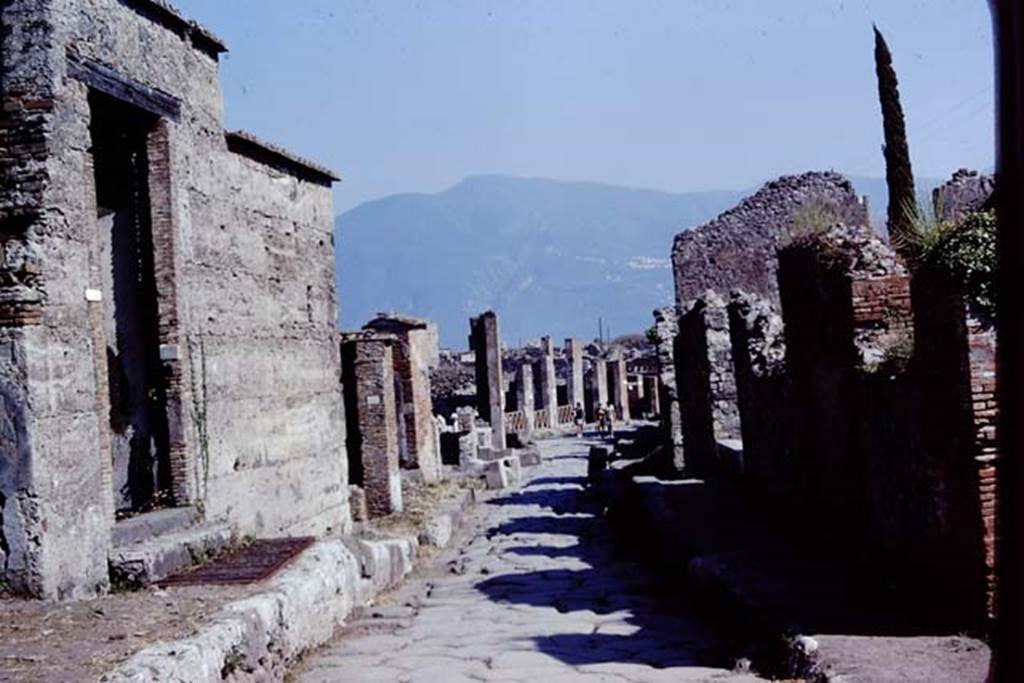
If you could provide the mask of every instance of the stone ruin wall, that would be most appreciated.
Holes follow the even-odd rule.
[[[691,466],[720,467],[718,442],[741,440],[737,386],[726,302],[737,292],[758,297],[777,315],[779,311],[777,248],[802,233],[821,230],[838,221],[861,226],[869,224],[867,206],[857,196],[848,180],[834,172],[812,172],[794,176],[785,176],[763,186],[759,191],[706,225],[676,235],[672,255],[677,310],[681,316],[675,357],[686,457]],[[733,464],[742,469],[742,462]]]
[[[765,185],[756,193],[701,227],[678,234],[674,240],[672,257],[677,307],[682,310],[709,289],[726,298],[733,289],[762,296],[777,306],[778,296],[776,251],[782,235],[790,229],[795,216],[806,207],[806,212],[827,211],[830,224],[838,222],[854,225],[870,225],[867,207],[857,196],[851,183],[835,172],[810,172],[800,175],[782,177]]]
[[[964,169],[960,169],[953,174],[951,179],[941,186],[933,190],[933,210],[936,217],[952,221],[959,221],[968,214],[981,209],[988,205],[995,188],[995,177]]]
[[[163,363],[173,395],[167,405],[171,434],[174,503],[204,502],[207,518],[230,520],[240,532],[262,536],[323,532],[348,526],[339,361],[333,328],[336,310],[333,274],[332,205],[329,179],[260,146],[224,134],[216,39],[153,2],[103,0],[17,0],[3,5],[3,145],[0,220],[5,260],[0,286],[0,345],[6,347],[0,377],[2,400],[0,482],[8,580],[31,594],[53,597],[84,595],[105,588],[113,512],[102,303],[86,300],[85,289],[99,287],[101,271],[90,138],[89,88],[73,74],[69,54],[80,64],[98,65],[180,107],[178,120],[163,120],[149,137],[150,196]],[[197,440],[196,407],[208,437],[208,452]]]
[[[790,477],[794,468],[788,437],[789,425],[788,407],[790,398],[785,363],[786,351],[782,318],[768,301],[756,295],[735,291],[728,302],[729,330],[743,450],[743,474],[768,492],[782,496],[791,491]]]
[[[959,625],[983,623],[986,590],[991,598],[992,528],[994,429],[988,421],[996,414],[992,389],[994,339],[970,327],[960,292],[940,275],[920,269],[912,279],[900,260],[878,238],[860,229],[834,229],[811,245],[795,245],[782,253],[780,275],[785,322],[791,411],[790,434],[794,468],[786,476],[796,484],[797,497],[831,526],[862,538],[877,555],[886,557],[886,570],[904,595],[928,604],[936,594],[957,587],[941,604],[941,617]]]

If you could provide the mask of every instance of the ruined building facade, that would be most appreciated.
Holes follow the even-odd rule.
[[[200,519],[230,524],[236,533],[262,536],[322,533],[349,525],[333,265],[331,172],[240,132],[225,132],[217,63],[225,48],[218,39],[159,0],[14,0],[2,4],[0,171],[0,579],[24,593],[48,597],[79,596],[105,590],[115,521],[162,508],[192,508]]]
[[[961,283],[936,263],[922,262],[912,271],[883,239],[872,233],[865,209],[846,180],[828,172],[779,179],[706,227],[676,237],[674,255],[679,329],[672,349],[680,407],[684,472],[704,476],[738,476],[771,507],[801,515],[826,544],[834,536],[832,551],[879,559],[873,569],[883,573],[906,599],[916,601],[937,618],[959,628],[978,627],[991,612],[994,581],[996,446],[995,331],[973,315]],[[955,220],[986,205],[993,183],[977,174],[961,172],[935,193],[938,214]],[[661,340],[663,365],[669,361],[665,342]]]

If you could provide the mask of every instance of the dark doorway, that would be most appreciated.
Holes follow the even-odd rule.
[[[109,415],[115,508],[121,516],[167,506],[172,503],[166,392],[160,357],[159,316],[154,265],[154,245],[149,196],[149,166],[147,142],[158,121],[157,117],[94,91],[90,96],[92,152],[94,165],[102,289],[107,349],[110,409]]]

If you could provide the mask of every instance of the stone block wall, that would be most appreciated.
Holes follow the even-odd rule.
[[[165,426],[157,438],[160,494],[152,504],[188,505],[202,502],[207,518],[230,521],[240,533],[264,536],[344,529],[349,523],[339,360],[333,328],[336,310],[333,274],[331,173],[249,137],[224,132],[217,57],[224,49],[216,37],[153,0],[15,0],[0,7],[3,101],[0,154],[0,243],[4,256],[0,281],[0,342],[8,353],[0,371],[0,506],[6,556],[0,574],[17,590],[44,597],[76,597],[105,590],[114,507],[112,441],[120,426],[111,423],[109,339],[104,279],[111,266],[104,255],[97,178],[109,169],[95,167],[93,153],[96,131],[121,125],[118,119],[97,117],[99,102],[112,103],[143,131],[145,221],[151,232],[154,343],[147,350],[160,399],[152,413]]]
[[[346,417],[350,482],[363,488],[368,516],[373,517],[384,516],[402,510],[402,499],[396,405],[394,349],[401,343],[396,335],[376,333],[355,333],[343,336],[341,348]]]

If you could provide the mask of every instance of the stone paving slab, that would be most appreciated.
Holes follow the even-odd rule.
[[[619,557],[600,507],[584,491],[588,441],[566,438],[539,443],[545,461],[528,473],[531,479],[520,492],[496,495],[470,513],[449,549],[432,560],[416,578],[360,614],[331,644],[308,656],[290,675],[297,681],[383,681],[396,682],[507,681],[511,683],[562,681],[754,681],[762,679],[728,670],[731,661],[718,628],[699,617],[693,607],[658,590],[658,581],[631,560]],[[373,624],[380,623],[387,632],[373,633]]]

